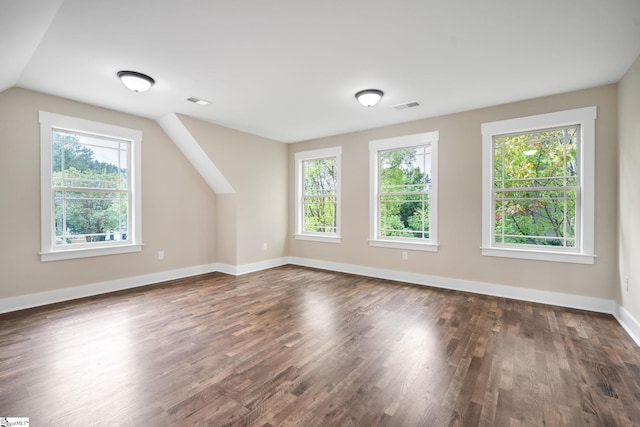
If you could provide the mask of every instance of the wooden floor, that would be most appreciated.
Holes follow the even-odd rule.
[[[611,316],[541,305],[290,266],[237,277],[217,273],[0,316],[0,416],[29,417],[32,426],[186,426],[190,425],[315,426],[450,426],[640,426],[640,350]]]

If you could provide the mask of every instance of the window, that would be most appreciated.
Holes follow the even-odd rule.
[[[432,251],[437,251],[437,182],[438,146],[439,132],[425,133],[381,140],[370,141],[370,238],[369,245],[376,246]]]
[[[41,129],[41,261],[49,261],[139,251],[141,250],[140,147],[142,135],[139,131],[41,111],[39,117]]]
[[[340,187],[341,147],[328,148],[296,153],[295,157],[296,171],[296,239],[340,243]]]
[[[483,255],[582,263],[593,263],[594,150],[594,134],[596,107],[579,109],[483,124]]]

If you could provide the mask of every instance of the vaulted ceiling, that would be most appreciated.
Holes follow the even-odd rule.
[[[175,112],[285,142],[293,142],[617,82],[640,53],[640,1],[636,0],[400,0],[392,1],[362,0],[239,0],[233,1],[211,0],[0,0],[0,91],[17,86],[154,119]],[[147,93],[132,93],[115,77],[118,70],[135,70],[152,76],[157,84]],[[360,106],[354,99],[355,91],[373,87],[386,92],[382,102],[372,109]],[[184,100],[191,96],[206,99],[212,104],[201,107]],[[420,107],[397,110],[393,106],[418,100]]]

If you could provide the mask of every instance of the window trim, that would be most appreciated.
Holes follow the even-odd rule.
[[[141,251],[143,246],[141,238],[141,151],[142,131],[43,111],[39,111],[40,134],[41,198],[41,250],[39,254],[42,262],[136,252]],[[105,244],[72,248],[55,248],[54,241],[54,224],[52,180],[52,132],[53,128],[127,140],[131,141],[131,196],[131,243]]]
[[[302,240],[331,243],[341,243],[341,162],[342,146],[336,146],[327,148],[298,152],[294,154],[295,162],[295,227],[294,238],[297,240]],[[335,157],[336,161],[336,233],[312,233],[303,231],[303,222],[304,210],[303,203],[304,199],[303,169],[302,165],[304,161],[324,159]]]
[[[595,120],[597,116],[597,106],[581,108],[485,123],[481,124],[483,169],[482,182],[482,242],[481,255],[547,261],[587,264],[593,264],[596,256],[594,252],[595,166]],[[580,124],[580,146],[578,152],[580,171],[580,210],[577,214],[579,227],[579,248],[561,249],[526,247],[522,245],[515,247],[496,246],[494,242],[493,218],[495,210],[492,201],[492,190],[494,185],[493,166],[493,136],[498,135],[527,132]]]
[[[369,221],[369,246],[433,252],[437,252],[439,247],[438,240],[438,152],[439,130],[422,133],[369,141],[370,194]],[[430,145],[431,151],[431,182],[429,216],[430,214],[429,241],[416,241],[419,239],[397,237],[393,238],[378,238],[379,224],[379,207],[377,201],[378,197],[378,155],[379,151],[394,150],[425,145]]]

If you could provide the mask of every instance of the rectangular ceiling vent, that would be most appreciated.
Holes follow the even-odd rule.
[[[200,105],[208,105],[209,103],[208,101],[194,97],[188,97],[190,98],[186,98],[186,100],[194,103]]]
[[[418,101],[413,101],[411,102],[410,102],[399,104],[392,107],[397,110],[402,110],[410,108],[413,108],[421,106],[420,102]]]

